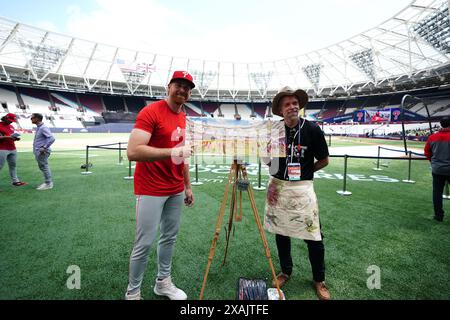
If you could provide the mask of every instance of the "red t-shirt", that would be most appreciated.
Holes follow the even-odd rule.
[[[138,114],[134,128],[143,130],[152,134],[148,145],[157,148],[173,148],[177,146],[182,146],[184,142],[184,133],[186,125],[186,115],[184,112],[176,113],[172,111],[165,100],[161,100],[145,107]],[[176,165],[170,158],[152,162],[137,162],[134,178],[134,191],[136,195],[161,196],[170,196],[184,191],[184,164],[179,157]]]
[[[14,132],[14,128],[13,126],[2,121],[0,123],[0,136],[11,136]],[[6,140],[1,139],[0,142],[0,150],[16,150],[15,144],[14,140],[8,139],[4,139]]]

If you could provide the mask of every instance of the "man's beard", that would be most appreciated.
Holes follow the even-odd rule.
[[[176,97],[175,100],[177,103],[181,104],[186,102],[188,100],[184,97]]]
[[[183,95],[173,95],[173,101],[178,104],[182,104],[186,102],[187,101],[187,97]]]

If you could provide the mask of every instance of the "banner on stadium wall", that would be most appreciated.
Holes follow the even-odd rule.
[[[366,118],[366,114],[363,109],[362,111],[357,111],[339,116],[325,119],[324,118],[323,122],[330,123],[354,122],[360,122],[364,123]]]
[[[347,122],[354,119],[354,114],[352,113],[348,114],[347,114],[340,116],[326,119],[324,122],[331,123],[336,123]]]
[[[427,117],[421,115],[408,110],[404,110],[404,121],[426,121]],[[394,122],[399,122],[402,120],[401,115],[401,108],[395,108],[391,109],[392,113],[391,121]]]
[[[363,110],[358,110],[354,112],[354,114],[353,121],[356,122],[361,123],[365,123],[366,121],[366,112]]]
[[[187,119],[186,134],[186,142],[194,146],[194,154],[199,155],[227,156],[246,157],[252,156],[267,157],[286,157],[285,132],[284,122],[267,120],[260,121],[233,120],[199,117],[191,117]]]
[[[347,114],[323,120],[324,122],[331,123],[338,123],[347,122],[351,120],[355,123],[380,123],[399,122],[402,120],[401,115],[401,108],[390,108],[392,109],[368,110],[357,110],[352,113]],[[408,110],[404,110],[404,121],[423,121],[427,120],[427,118],[419,114],[412,112]]]
[[[391,118],[391,109],[386,110],[385,109],[381,110],[366,110],[366,122],[371,123],[390,122]]]

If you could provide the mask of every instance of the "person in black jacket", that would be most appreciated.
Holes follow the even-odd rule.
[[[444,117],[440,122],[442,129],[436,133],[430,135],[424,148],[424,152],[427,159],[431,162],[433,182],[433,195],[434,215],[434,219],[442,223],[444,217],[443,202],[442,196],[446,181],[450,184],[450,117]]]

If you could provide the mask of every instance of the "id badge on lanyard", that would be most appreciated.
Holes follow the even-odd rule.
[[[300,181],[301,179],[301,164],[299,163],[289,163],[288,166],[288,177],[289,181]]]
[[[297,134],[293,136],[293,141],[291,141],[290,148],[291,148],[290,153],[290,163],[287,163],[287,177],[289,181],[300,181],[301,179],[301,170],[300,155],[301,149],[299,143],[297,153],[294,152],[294,148],[296,148],[295,143]],[[301,128],[304,126],[300,126],[300,122],[299,120],[298,132],[297,130],[298,136],[298,140],[300,144],[301,138],[300,136],[301,134]],[[298,162],[293,162],[294,156],[298,158]],[[303,125],[306,122],[304,121],[303,121]]]

